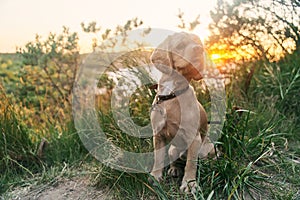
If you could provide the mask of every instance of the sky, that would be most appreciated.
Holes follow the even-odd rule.
[[[143,0],[86,0],[82,1],[68,0],[0,0],[0,53],[12,53],[16,51],[16,47],[24,47],[26,43],[35,39],[35,35],[39,33],[45,39],[50,32],[57,33],[61,33],[63,25],[69,27],[71,32],[78,32],[80,40],[79,41],[80,48],[82,53],[91,51],[91,35],[82,32],[80,22],[90,23],[89,22],[95,21],[104,29],[109,28],[114,29],[117,25],[121,25],[125,24],[127,20],[137,17],[144,22],[145,27],[160,28],[176,31],[180,31],[177,27],[180,21],[177,17],[179,9],[184,13],[184,17],[187,22],[194,20],[200,14],[200,26],[193,32],[199,35],[202,40],[208,35],[207,26],[210,20],[209,11],[214,8],[217,0],[153,0],[149,1]]]

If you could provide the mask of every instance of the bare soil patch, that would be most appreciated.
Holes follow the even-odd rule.
[[[104,189],[102,190],[92,186],[92,185],[87,177],[75,177],[71,178],[61,178],[51,183],[45,185],[22,187],[17,187],[3,199],[23,200],[80,200],[93,199],[102,200],[111,199],[108,194],[109,189]]]

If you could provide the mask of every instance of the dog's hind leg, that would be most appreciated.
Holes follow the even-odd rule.
[[[220,155],[217,148],[215,148],[213,143],[212,143],[208,137],[209,136],[204,136],[202,139],[202,143],[201,148],[199,152],[199,157],[200,159],[213,158],[215,159]]]

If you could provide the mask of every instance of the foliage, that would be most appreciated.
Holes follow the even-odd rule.
[[[287,56],[276,63],[264,63],[254,75],[254,80],[251,84],[249,95],[250,102],[253,107],[258,107],[261,112],[261,116],[264,116],[275,123],[271,126],[268,124],[261,124],[261,121],[257,120],[256,124],[266,129],[267,127],[278,136],[273,136],[273,139],[278,138],[277,142],[272,143],[275,155],[273,159],[273,168],[269,169],[269,173],[274,177],[271,181],[273,182],[274,188],[279,187],[287,188],[286,191],[290,191],[289,193],[281,194],[280,190],[275,189],[271,192],[274,199],[296,199],[300,197],[296,192],[300,184],[300,179],[292,179],[299,170],[299,157],[300,159],[299,142],[300,138],[298,133],[300,129],[299,122],[299,117],[300,111],[298,106],[299,104],[299,100],[298,95],[300,87],[299,70],[299,51],[296,51],[292,54]],[[286,179],[289,184],[282,186],[282,178]],[[279,174],[285,174],[281,178]],[[276,149],[276,144],[278,145]]]
[[[204,160],[199,162],[198,177],[198,183],[200,187],[197,193],[193,195],[186,195],[179,192],[178,187],[179,179],[170,179],[166,177],[164,182],[155,186],[149,185],[147,179],[148,175],[144,176],[124,173],[103,167],[98,173],[104,176],[97,175],[99,185],[105,184],[115,189],[114,198],[121,199],[143,198],[148,197],[154,198],[151,194],[155,195],[157,199],[256,199],[260,198],[277,199],[297,198],[297,189],[300,183],[297,178],[292,179],[300,170],[299,163],[299,148],[288,138],[296,136],[298,128],[295,122],[298,111],[295,107],[298,103],[295,93],[298,89],[298,54],[296,50],[293,55],[288,55],[280,62],[271,64],[265,61],[244,62],[234,66],[234,70],[231,72],[230,82],[227,86],[228,103],[227,119],[222,131],[222,138],[216,143],[222,154],[217,160]],[[144,143],[125,134],[120,130],[110,113],[100,115],[100,120],[108,136],[122,149],[142,152],[149,149],[149,142]],[[145,110],[143,106],[139,107],[138,101],[140,96],[147,96],[149,91],[142,89],[132,96],[132,105],[135,109],[131,114],[137,124],[143,124],[148,121],[148,116],[141,115],[135,118],[136,114]],[[200,101],[209,109],[209,94],[201,87],[196,87]],[[291,191],[283,195],[279,188]],[[138,181],[140,187],[136,187]],[[278,71],[273,74],[272,70]],[[282,185],[283,180],[287,183]],[[198,86],[197,82],[192,84]]]
[[[222,54],[227,54],[226,59],[245,60],[260,59],[277,60],[284,55],[300,48],[299,20],[300,6],[299,2],[294,0],[282,1],[277,0],[267,1],[256,1],[234,0],[233,3],[229,3],[223,0],[219,0],[216,9],[210,13],[213,21],[210,25],[210,30],[211,34],[208,40],[209,48],[211,52],[216,52]]]
[[[184,18],[184,14],[180,9],[177,15],[177,16],[180,21],[180,25],[179,23],[178,28],[185,30],[192,31],[200,24],[199,17],[200,19],[200,15],[197,15],[195,19],[191,22],[187,23],[190,25],[188,26],[187,27],[186,22]]]
[[[18,75],[17,75],[21,65],[22,65],[21,60],[19,56],[15,54],[1,54],[0,57],[0,79],[3,84],[3,86],[5,89],[7,94],[9,95],[15,92],[15,88],[17,84],[19,81]]]
[[[41,139],[42,135],[32,131],[26,125],[27,121],[21,120],[18,110],[20,105],[14,105],[12,97],[8,97],[5,93],[5,90],[0,83],[0,96],[1,100],[0,105],[0,183],[0,194],[6,191],[9,187],[13,186],[17,183],[21,183],[26,182],[31,179],[35,179],[36,174],[41,172],[46,169],[50,169],[54,166],[64,168],[63,163],[73,164],[83,160],[87,154],[78,137],[73,124],[66,124],[67,129],[61,133],[53,128],[48,127],[49,136],[48,140]]]
[[[1,80],[6,89],[1,88],[1,120],[0,124],[1,130],[0,140],[1,154],[1,193],[9,187],[18,183],[22,183],[27,179],[35,178],[35,174],[47,169],[60,166],[64,163],[75,163],[82,159],[87,153],[82,145],[71,121],[71,94],[80,59],[77,33],[71,33],[65,26],[61,34],[56,34],[50,33],[48,37],[44,41],[38,35],[35,41],[28,43],[25,47],[18,50],[18,54],[10,55],[1,54]]]
[[[1,100],[0,105],[0,172],[1,176],[0,183],[0,193],[4,192],[5,189],[7,189],[4,184],[12,173],[18,173],[24,171],[32,175],[32,174],[26,167],[34,165],[39,163],[38,157],[35,154],[35,147],[31,140],[30,141],[30,136],[27,128],[20,122],[13,106],[10,99],[6,95],[4,89],[0,83],[0,96]]]
[[[163,183],[153,186],[148,183],[149,174],[131,174],[114,170],[97,163],[97,168],[86,172],[94,174],[94,180],[99,187],[110,187],[115,199],[245,199],[253,198],[284,199],[296,199],[300,183],[298,176],[300,172],[299,162],[300,158],[299,139],[299,100],[297,96],[299,89],[299,51],[295,51],[292,55],[286,54],[285,58],[276,63],[271,63],[264,61],[244,62],[234,68],[231,72],[227,86],[228,107],[225,124],[221,131],[222,136],[216,145],[222,153],[216,160],[210,159],[198,161],[198,181],[200,187],[196,194],[183,194],[178,191],[180,180],[166,178]],[[46,40],[36,37],[36,41],[28,43],[25,48],[19,50],[19,56],[23,59],[23,63],[11,63],[9,59],[0,60],[1,68],[0,74],[7,90],[14,93],[14,99],[6,96],[3,87],[0,88],[0,97],[4,100],[0,102],[0,169],[1,173],[0,192],[4,192],[8,187],[18,184],[26,184],[30,181],[52,181],[44,174],[47,170],[51,177],[60,176],[69,166],[82,167],[77,165],[85,161],[89,164],[94,164],[94,160],[90,159],[79,139],[71,119],[70,106],[70,96],[80,59],[76,33],[71,33],[65,27],[60,35],[50,34]],[[120,148],[135,152],[153,151],[151,138],[141,139],[130,136],[122,131],[113,117],[111,110],[102,111],[103,107],[110,104],[112,89],[116,86],[108,72],[116,73],[127,67],[140,78],[144,78],[145,70],[136,71],[132,68],[148,62],[148,55],[136,51],[121,57],[123,64],[120,68],[115,61],[105,75],[99,77],[98,88],[107,88],[108,98],[98,102],[100,124],[108,137]],[[215,32],[217,37],[226,36],[227,39],[221,38],[220,42],[227,42],[234,38],[240,27],[236,20],[245,24],[249,23],[249,27],[259,24],[254,30],[262,33],[269,24],[263,28],[261,18],[250,18],[245,21],[241,13],[250,11],[251,6],[264,6],[253,1],[236,1],[233,7],[220,1],[219,6],[220,12],[230,17],[239,16],[232,21],[225,17],[218,20],[235,25],[233,31],[226,26],[222,27],[228,34]],[[130,118],[138,125],[143,126],[149,124],[149,112],[155,91],[146,85],[136,89],[130,99],[129,106]],[[100,48],[113,48],[117,46],[114,36],[121,34],[125,40],[128,31],[141,25],[141,20],[130,20],[123,26],[118,26],[115,31],[107,30],[102,31],[95,22],[82,26],[85,32],[103,36],[101,40],[94,40],[94,51],[99,42],[108,41]],[[256,58],[261,58],[265,52],[268,59],[272,58],[271,53],[254,34],[252,38],[239,38],[242,45],[254,44]],[[209,92],[198,82],[193,82],[199,99],[208,111],[210,104]],[[38,148],[41,138],[46,136],[48,143],[43,156],[38,156]],[[284,31],[291,28],[289,37],[295,42],[298,37],[291,25],[281,20],[275,22],[286,24]],[[286,7],[293,5],[296,13],[299,5],[297,1],[286,1]],[[272,8],[268,12],[274,12],[275,6],[283,2],[274,0]],[[287,36],[286,32],[275,38],[284,41],[283,35]],[[299,23],[295,17],[291,23]],[[119,80],[125,77],[113,77]],[[270,29],[270,34],[277,30]],[[20,66],[22,70],[14,70]],[[190,24],[190,28],[197,24]],[[255,8],[252,12],[258,12]],[[246,50],[242,48],[236,51]]]
[[[86,25],[83,21],[81,24],[82,30],[86,33],[93,34],[94,36],[92,44],[92,47],[93,51],[100,50],[110,51],[115,50],[119,51],[123,50],[119,48],[123,47],[126,50],[129,41],[127,37],[128,36],[128,32],[132,30],[140,27],[143,25],[143,21],[137,18],[132,18],[134,19],[129,20],[123,25],[119,25],[114,29],[116,30],[106,29],[102,31],[100,26],[97,25],[97,22],[94,21],[87,24]],[[151,29],[149,28],[144,31],[144,35],[149,33]],[[137,43],[136,44],[137,48],[140,48],[144,45]],[[138,41],[134,41],[132,42],[136,42]]]
[[[33,127],[38,132],[47,132],[42,130],[50,125],[59,129],[62,131],[63,125],[66,121],[70,121],[71,97],[73,86],[80,60],[78,44],[78,38],[77,33],[70,33],[69,29],[64,26],[62,33],[57,35],[57,34],[50,33],[46,40],[41,40],[41,37],[37,35],[36,40],[25,45],[25,48],[19,49],[18,54],[22,57],[23,64],[18,76],[20,80],[20,84],[17,85],[17,89],[14,93],[18,103],[29,111],[25,113],[24,118],[30,118],[27,122],[29,126]]]
[[[294,121],[295,127],[300,128],[299,123],[300,108],[299,107],[300,101],[298,97],[299,93],[300,85],[300,70],[299,66],[300,58],[300,54],[299,50],[288,56],[277,63],[265,64],[260,67],[254,79],[253,88],[254,98],[258,98],[264,100],[261,103],[268,105],[270,102],[274,102],[273,107],[276,108],[285,119],[291,119]]]

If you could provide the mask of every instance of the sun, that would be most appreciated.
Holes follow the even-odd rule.
[[[210,59],[215,63],[222,64],[230,62],[233,60],[234,60],[238,57],[236,55],[230,52],[223,51],[219,52],[221,51],[214,51],[209,53]]]
[[[212,54],[211,55],[211,59],[214,61],[221,59],[223,57],[219,54],[214,54],[216,53]]]
[[[210,53],[210,59],[215,63],[223,63],[226,59],[225,55],[223,54],[216,53],[212,53],[211,55]]]

